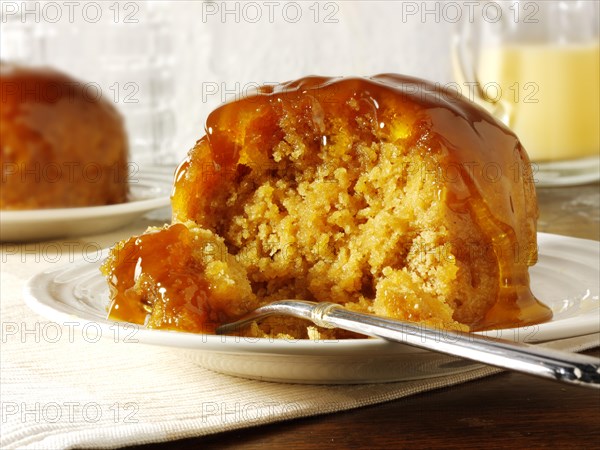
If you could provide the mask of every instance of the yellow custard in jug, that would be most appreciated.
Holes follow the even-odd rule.
[[[566,160],[598,155],[600,151],[600,49],[598,42],[586,45],[528,44],[491,47],[483,49],[478,71],[479,81],[488,100],[501,100],[509,110],[510,126],[520,138],[531,159],[537,161],[549,161]]]

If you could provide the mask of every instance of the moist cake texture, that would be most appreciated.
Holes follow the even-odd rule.
[[[117,245],[103,269],[112,288],[111,317],[155,327],[198,332],[212,332],[217,324],[233,320],[257,306],[282,298],[336,302],[350,309],[444,328],[475,330],[531,324],[550,319],[551,311],[535,299],[529,288],[528,267],[537,260],[536,234],[537,204],[527,156],[515,135],[483,110],[459,96],[423,80],[395,75],[381,75],[369,78],[334,78],[310,77],[280,85],[264,87],[252,95],[221,106],[207,118],[206,135],[200,139],[176,172],[172,197],[173,223]],[[271,318],[244,331],[253,336],[289,336],[297,338],[344,337],[348,333],[319,329],[297,319]],[[161,263],[146,263],[151,255]],[[143,252],[154,245],[157,251]]]

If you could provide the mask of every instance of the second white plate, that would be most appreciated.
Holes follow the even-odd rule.
[[[126,225],[147,212],[170,206],[170,195],[172,180],[172,169],[161,170],[145,170],[135,175],[130,184],[130,199],[125,203],[101,206],[13,211],[0,211],[0,242],[20,242],[53,239],[61,237],[90,235],[108,232]]]

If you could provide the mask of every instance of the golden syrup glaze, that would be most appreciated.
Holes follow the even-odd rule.
[[[109,307],[109,315],[110,319],[142,324],[146,323],[149,313],[154,310],[160,312],[152,317],[153,328],[172,329],[185,329],[186,331],[212,333],[217,323],[217,311],[212,311],[210,302],[203,301],[209,294],[209,286],[204,277],[202,264],[193,255],[192,234],[184,224],[173,224],[171,226],[131,238],[120,247],[113,249],[110,260],[103,267],[103,271],[109,281],[112,301]]]
[[[534,297],[530,290],[528,268],[537,261],[536,223],[538,215],[537,204],[529,160],[517,137],[510,130],[484,110],[453,91],[420,79],[392,74],[384,74],[366,78],[337,78],[309,77],[275,86],[267,86],[244,98],[224,105],[212,112],[206,121],[206,136],[200,139],[177,171],[172,196],[173,222],[191,220],[212,230],[223,206],[224,196],[234,188],[237,173],[242,165],[256,168],[269,167],[273,145],[284,137],[279,122],[287,111],[302,115],[318,129],[323,117],[345,116],[350,120],[359,113],[370,112],[371,122],[356,129],[365,135],[360,138],[391,142],[402,140],[432,154],[432,167],[422,168],[424,176],[431,177],[431,182],[445,192],[444,199],[452,210],[468,214],[487,236],[496,256],[498,267],[498,300],[480,323],[472,324],[471,329],[502,328],[527,325],[550,320],[552,312]],[[306,139],[326,142],[328,136],[306,133]]]

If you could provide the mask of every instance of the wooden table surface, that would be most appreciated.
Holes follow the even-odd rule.
[[[148,450],[153,449],[231,448],[254,449],[280,449],[367,448],[371,449],[426,448],[525,448],[584,449],[600,448],[600,391],[569,386],[515,373],[503,373],[452,387],[417,395],[386,403],[345,412],[291,421],[170,443],[131,448]],[[600,240],[600,183],[579,187],[538,189],[540,208],[539,231]],[[594,349],[586,353],[600,358],[600,349]]]

